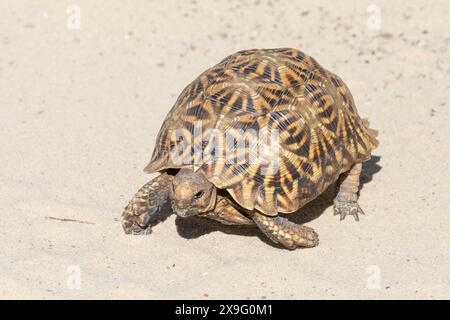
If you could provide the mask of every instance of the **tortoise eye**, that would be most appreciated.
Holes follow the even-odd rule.
[[[198,192],[194,195],[194,199],[198,200],[199,199],[204,195],[204,191],[200,191]]]

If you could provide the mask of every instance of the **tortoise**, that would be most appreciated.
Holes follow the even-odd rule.
[[[122,225],[126,234],[149,234],[162,215],[174,213],[183,218],[194,216],[206,217],[230,225],[255,224],[274,242],[286,248],[313,247],[318,244],[318,235],[312,228],[292,222],[282,215],[295,212],[322,193],[332,184],[339,181],[337,194],[334,200],[334,212],[342,220],[348,215],[353,215],[356,221],[363,212],[357,202],[362,162],[370,159],[372,150],[378,146],[377,131],[370,129],[368,121],[359,117],[351,92],[340,77],[325,69],[312,57],[296,49],[278,48],[244,50],[230,55],[204,72],[185,88],[166,117],[159,132],[151,160],[143,171],[160,174],[140,188],[124,210]]]

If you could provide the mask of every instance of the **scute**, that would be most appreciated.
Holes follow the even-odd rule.
[[[250,210],[256,209],[268,215],[293,212],[319,195],[344,172],[350,169],[352,164],[366,160],[377,145],[376,132],[368,127],[368,122],[359,117],[350,91],[340,78],[322,67],[312,58],[296,49],[247,50],[235,53],[203,73],[183,90],[161,127],[151,161],[145,169],[148,173],[170,168],[190,167],[201,172],[219,188],[227,189],[236,201],[243,207]],[[176,131],[193,136],[204,135],[201,139],[177,139]],[[236,138],[214,144],[221,137],[213,132]],[[234,152],[235,158],[240,161],[229,162],[227,156],[230,151]],[[185,154],[180,154],[179,150],[185,150]],[[250,133],[257,133],[257,139]],[[273,142],[270,137],[278,137]]]

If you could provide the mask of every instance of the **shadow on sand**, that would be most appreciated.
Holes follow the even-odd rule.
[[[239,225],[234,226],[224,225],[218,222],[203,218],[197,217],[192,217],[185,219],[177,217],[175,221],[178,233],[182,237],[188,239],[194,239],[210,233],[218,231],[230,234],[253,237],[258,237],[263,241],[272,246],[282,248],[265,237],[259,229],[253,225],[248,226],[246,225],[241,226]],[[305,224],[317,218],[324,213],[327,208],[333,205],[333,200],[336,194],[336,184],[332,184],[327,190],[318,197],[294,213],[283,215],[288,219],[298,224]],[[378,156],[372,156],[371,159],[363,163],[363,169],[360,180],[361,184],[360,189],[363,189],[364,185],[372,180],[374,175],[380,171],[382,167],[378,163],[382,157]]]

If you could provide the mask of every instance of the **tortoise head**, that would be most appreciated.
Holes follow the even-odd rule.
[[[186,217],[205,213],[214,209],[216,202],[217,192],[216,187],[201,174],[190,169],[181,169],[177,174],[172,182],[172,186],[170,189],[170,198],[173,211],[180,217]]]

